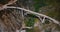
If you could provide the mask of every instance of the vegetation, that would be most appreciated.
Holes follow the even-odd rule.
[[[6,9],[6,11],[5,10],[0,11],[0,16],[1,16],[0,19],[2,22],[4,24],[2,26],[4,26],[4,25],[7,26],[5,27],[7,29],[10,31],[11,29],[15,31],[15,29],[20,29],[23,21],[23,20],[26,26],[28,26],[28,27],[33,27],[32,29],[29,29],[27,27],[26,32],[37,32],[38,31],[38,32],[41,32],[44,31],[44,32],[55,32],[55,31],[59,31],[60,32],[60,26],[52,22],[48,22],[49,19],[46,18],[47,20],[45,21],[45,23],[40,23],[41,22],[40,19],[38,17],[36,17],[37,15],[34,15],[34,14],[29,14],[29,13],[26,13],[26,15],[25,15],[25,11],[23,11],[24,15],[22,16],[22,14],[21,14],[22,12],[16,9]],[[9,6],[17,6],[22,8],[28,9],[38,13],[41,13],[51,17],[57,20],[60,21],[60,3],[59,0],[19,0],[15,3]],[[7,2],[6,1],[8,1],[8,0],[4,0],[4,1],[0,0],[1,2],[0,2],[0,5],[2,3],[2,4],[6,4]],[[36,22],[39,22],[38,24],[41,26],[36,26],[35,28],[34,26]],[[23,18],[25,18],[23,19]],[[7,20],[5,21],[5,20]],[[14,21],[12,22],[12,21]],[[10,28],[12,28],[10,29]],[[3,2],[4,2],[4,3]],[[4,16],[5,15],[5,16]],[[6,27],[7,27],[7,28]]]

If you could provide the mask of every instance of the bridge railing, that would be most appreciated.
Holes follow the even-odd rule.
[[[41,23],[44,23],[47,18],[49,22],[50,21],[56,24],[60,25],[60,22],[46,15],[42,14],[32,11],[28,10],[23,8],[10,6],[6,6],[6,9],[9,9],[7,8],[12,9],[21,9],[19,10],[23,12],[24,11],[29,13],[30,14],[34,14],[35,15],[40,19]],[[22,30],[24,28],[28,28],[29,29],[33,27],[22,27]]]

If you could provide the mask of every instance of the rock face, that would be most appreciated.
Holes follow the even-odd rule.
[[[14,9],[6,9],[4,10],[0,10],[0,32],[16,32],[16,30],[19,30],[22,26],[22,20],[23,22],[22,16],[22,12],[18,10]],[[13,1],[11,0],[0,0],[0,6],[2,9],[2,6],[6,4],[10,1]],[[11,5],[14,6],[16,5]]]
[[[0,32],[16,32],[16,30],[20,29],[22,25],[22,18],[21,13],[22,12],[18,11],[11,9],[13,10],[9,9],[6,9],[8,10],[4,10],[0,11]]]
[[[22,17],[22,14],[21,14],[22,12],[16,9],[5,9],[5,10],[0,11],[0,32],[16,32],[16,30],[19,30],[22,27],[22,21],[24,20],[22,19],[23,17]],[[60,5],[58,7],[57,6],[56,7],[54,5],[56,4],[57,5],[56,3],[51,7],[51,6],[45,6],[45,7],[42,7],[40,8],[41,12],[43,12],[45,14],[49,16],[51,16],[55,18],[56,17],[56,19],[59,19],[60,20],[60,14],[59,13],[60,13],[60,9],[57,8],[60,7]],[[27,9],[34,10],[35,9],[35,5],[34,4],[35,2],[33,0],[18,0],[18,1],[10,6],[18,6],[18,7],[22,7]],[[8,3],[10,0],[0,0],[0,6],[4,5],[4,4]],[[48,30],[49,29],[50,30],[49,25],[47,25],[47,26],[45,25],[45,26],[41,26],[41,29],[46,28]],[[53,25],[51,24],[53,29]],[[39,7],[39,5],[36,6]],[[55,11],[57,14],[55,14]],[[54,27],[56,27],[56,25]],[[53,31],[55,31],[54,29]],[[54,12],[54,14],[53,13]],[[42,27],[44,27],[42,28]],[[54,0],[55,1],[55,0]],[[38,1],[39,2],[39,1]],[[48,1],[47,1],[48,2]],[[39,3],[38,3],[39,4]],[[48,4],[48,3],[47,4]],[[52,14],[51,13],[52,13]],[[51,14],[51,15],[50,14]],[[46,27],[45,26],[46,26]],[[48,26],[48,27],[47,26]],[[52,30],[52,29],[51,30]]]

